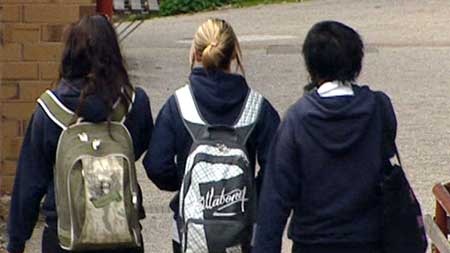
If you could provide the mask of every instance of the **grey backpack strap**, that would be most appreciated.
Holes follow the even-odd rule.
[[[48,116],[53,122],[59,126],[64,130],[68,128],[75,119],[76,121],[76,117],[75,113],[62,104],[56,96],[49,90],[45,91],[37,101],[42,108]]]
[[[257,92],[253,90],[250,90],[240,116],[234,126],[243,143],[246,143],[258,119],[264,99],[262,95]]]
[[[191,89],[189,85],[186,85],[176,91],[175,94],[179,112],[183,120],[183,123],[193,139],[194,140],[198,139],[198,137],[201,132],[201,130],[208,126],[208,124],[202,117],[199,111],[192,93]]]
[[[248,126],[253,124],[257,121],[259,114],[260,109],[263,101],[263,96],[257,92],[253,90],[250,90],[246,100],[245,105],[237,122],[234,126],[235,128],[239,128]]]

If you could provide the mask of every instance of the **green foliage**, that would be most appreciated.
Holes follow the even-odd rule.
[[[210,10],[215,9],[219,7],[229,5],[235,7],[246,7],[261,4],[286,3],[284,2],[302,2],[305,0],[160,0],[160,16],[166,16],[178,14],[197,12],[205,10]]]
[[[160,10],[160,14],[164,16],[184,13],[197,12],[203,10],[208,10],[216,8],[230,3],[230,2],[236,0],[161,0]]]

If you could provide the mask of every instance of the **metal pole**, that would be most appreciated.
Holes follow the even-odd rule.
[[[110,18],[112,18],[114,12],[113,7],[113,0],[97,0],[97,12],[101,14],[107,15]]]

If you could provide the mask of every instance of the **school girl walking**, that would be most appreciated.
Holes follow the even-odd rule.
[[[325,21],[314,25],[308,33],[303,45],[303,52],[305,63],[311,79],[311,90],[290,107],[274,139],[270,154],[261,196],[258,225],[254,253],[279,253],[281,249],[282,236],[289,214],[293,211],[287,236],[293,241],[293,253],[354,253],[358,252],[373,253],[382,252],[382,217],[383,209],[380,188],[384,168],[390,165],[389,159],[395,155],[395,140],[397,125],[395,114],[389,97],[382,92],[374,92],[367,86],[357,84],[356,80],[361,71],[364,52],[362,40],[357,32],[344,24],[333,21]]]
[[[239,213],[251,205],[248,204],[255,200],[252,191],[258,192],[251,185],[255,184],[258,189],[261,184],[262,175],[266,169],[269,145],[279,123],[279,117],[276,111],[268,101],[250,88],[245,79],[239,42],[232,28],[225,20],[211,19],[200,25],[195,35],[191,52],[191,72],[188,85],[178,90],[163,106],[156,120],[153,136],[144,163],[149,178],[162,190],[177,192],[181,190],[182,198],[177,197],[169,204],[174,213],[173,252],[224,252],[228,246],[249,253],[252,230],[247,222],[243,227],[245,232],[228,240],[227,233],[233,230],[230,221],[238,216],[248,218],[247,214]],[[198,143],[205,138],[214,138],[214,134],[226,136],[222,144]],[[195,213],[199,219],[220,218],[220,221],[210,222],[208,226],[206,221],[185,218],[197,208],[200,213]],[[204,168],[202,179],[217,176],[224,179],[198,182],[195,173]],[[224,174],[235,172],[252,176],[251,182],[242,183],[242,178]],[[240,158],[225,159],[223,153],[233,153],[240,154]],[[211,152],[202,156],[190,155],[203,148],[203,152]],[[260,167],[260,174],[255,178],[256,162]],[[233,63],[237,64],[240,74],[234,72]],[[230,150],[226,143],[236,143],[228,145],[239,147]],[[249,171],[245,171],[247,156]],[[190,195],[193,199],[192,203],[187,203]],[[231,221],[241,225],[240,221]],[[234,252],[230,247],[227,252]],[[222,226],[214,226],[221,222]],[[243,146],[237,145],[239,141]],[[221,175],[216,174],[222,170]]]
[[[42,239],[42,252],[47,253],[71,252],[70,248],[78,247],[77,252],[83,252],[88,249],[92,252],[144,252],[137,219],[146,216],[142,207],[142,199],[134,173],[134,163],[147,149],[153,126],[148,97],[142,89],[134,87],[130,82],[123,60],[114,28],[106,17],[97,15],[85,17],[78,22],[71,25],[66,32],[60,70],[60,80],[56,88],[43,94],[30,120],[20,155],[12,198],[8,229],[9,237],[8,252],[13,253],[23,252],[27,241],[31,236],[39,215],[41,200],[45,197],[43,211],[46,223]],[[82,152],[79,158],[75,158],[72,169],[66,178],[61,176],[67,167],[59,166],[72,159],[70,152]],[[69,195],[67,199],[65,184],[68,184]],[[68,202],[70,208],[62,208]],[[66,136],[73,136],[68,142]],[[79,201],[74,201],[69,198],[74,197]],[[65,245],[66,251],[59,245]],[[119,151],[124,154],[113,154]],[[121,228],[123,233],[117,233]],[[119,146],[118,140],[123,141]],[[134,235],[129,234],[133,229]]]

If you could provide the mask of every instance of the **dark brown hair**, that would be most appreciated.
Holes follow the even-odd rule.
[[[80,79],[84,79],[84,84],[81,90],[80,101],[75,113],[79,115],[83,108],[86,97],[93,95],[100,97],[107,106],[108,110],[108,122],[110,122],[114,103],[118,98],[127,108],[131,102],[130,95],[126,92],[133,89],[129,79],[121,52],[116,32],[110,21],[105,17],[101,15],[85,16],[79,21],[71,25],[66,29],[64,37],[65,46],[62,55],[62,59],[60,67],[60,79],[64,78],[68,80]]]

